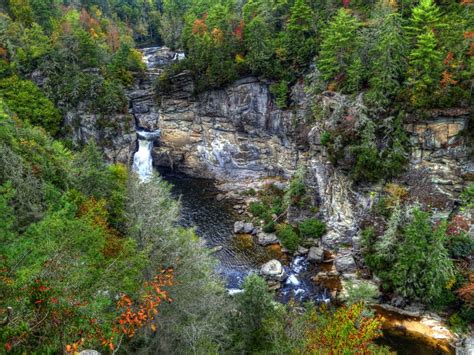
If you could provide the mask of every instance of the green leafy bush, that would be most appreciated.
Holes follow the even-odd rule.
[[[278,238],[283,246],[287,249],[292,252],[296,251],[300,243],[300,238],[291,225],[285,224],[281,224],[277,226],[277,231],[276,233]]]
[[[60,112],[56,109],[54,105],[33,82],[26,80],[22,80],[15,75],[0,81],[0,96],[10,111],[15,113],[24,120],[26,120],[33,124],[44,127],[50,134],[55,135],[59,130],[62,119]]]
[[[265,219],[269,218],[268,217],[270,212],[267,206],[260,202],[251,202],[249,206],[249,210],[251,214],[255,217]]]
[[[318,219],[312,218],[308,219],[307,219],[299,224],[299,228],[301,236],[304,238],[314,238],[314,239],[322,237],[326,232],[327,228],[326,229],[326,224],[322,221]]]
[[[474,252],[474,240],[470,238],[468,234],[462,233],[459,235],[454,235],[447,238],[446,245],[448,250],[451,257],[455,259],[465,258],[471,256]]]
[[[320,141],[321,145],[326,146],[330,143],[332,136],[331,138],[331,133],[328,131],[324,131],[321,135]]]
[[[283,81],[271,85],[270,88],[270,92],[275,96],[275,100],[279,108],[283,109],[287,108],[288,104],[288,97],[289,91],[288,84],[287,82],[283,80]]]
[[[304,181],[305,176],[305,172],[304,168],[299,168],[296,172],[294,176],[293,176],[285,193],[285,201],[287,205],[301,205],[304,201],[303,197],[304,197],[306,193],[306,189]]]
[[[276,231],[276,226],[277,226],[276,222],[272,221],[269,222],[263,226],[262,230],[266,233],[272,233]]]

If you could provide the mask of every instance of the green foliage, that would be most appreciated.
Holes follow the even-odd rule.
[[[474,240],[469,237],[465,232],[460,234],[447,237],[445,243],[448,250],[450,256],[455,259],[466,258],[470,256],[474,253]]]
[[[306,173],[304,168],[300,166],[292,178],[286,191],[285,192],[285,202],[288,206],[293,205],[299,205],[304,203],[304,197],[306,193],[306,189],[305,185],[304,180]]]
[[[440,15],[437,5],[431,0],[423,0],[413,10],[408,29],[413,39],[413,46],[409,55],[408,79],[410,102],[416,108],[426,108],[431,104],[436,96],[441,78],[443,56],[439,46],[438,40],[434,32],[439,26]]]
[[[314,238],[312,239],[320,238],[325,234],[327,229],[325,223],[322,221],[318,219],[313,218],[309,218],[300,223],[299,226],[300,235],[304,238]]]
[[[380,320],[367,314],[363,303],[354,304],[349,307],[341,307],[334,312],[330,312],[324,307],[320,313],[313,309],[308,313],[308,321],[311,325],[308,331],[305,347],[305,353],[320,354],[330,353],[345,354],[364,352],[380,354],[389,354],[388,350],[373,344],[373,340],[381,336],[381,324]]]
[[[41,91],[33,82],[19,79],[16,75],[5,79],[0,80],[0,96],[10,111],[15,113],[23,119],[28,121],[35,125],[43,126],[49,132],[54,135],[58,132],[61,124],[62,118],[59,112],[54,105]]]
[[[327,131],[324,131],[321,135],[320,141],[322,146],[328,146],[331,140],[331,133]]]
[[[380,293],[377,287],[371,283],[361,280],[356,283],[349,281],[346,286],[347,291],[347,295],[345,299],[345,303],[350,306],[354,304],[363,303],[364,305],[368,305],[373,303],[380,297]]]
[[[474,183],[472,183],[467,187],[465,188],[460,197],[461,199],[461,206],[463,210],[468,210],[474,207]]]
[[[288,99],[289,91],[288,84],[287,82],[283,80],[283,81],[271,85],[270,88],[271,93],[275,96],[275,101],[277,104],[279,108],[283,109],[287,108],[288,104]]]
[[[392,275],[395,289],[402,295],[406,297],[422,299],[427,302],[435,300],[440,296],[450,280],[453,276],[453,265],[444,247],[445,231],[445,226],[441,225],[435,229],[431,226],[428,214],[415,209],[413,212],[413,220],[403,231],[402,243],[398,246],[397,255],[397,260],[394,266],[394,271]],[[427,259],[425,255],[431,255]]]
[[[347,9],[341,8],[331,20],[326,28],[323,30],[322,35],[321,49],[317,63],[318,68],[321,72],[325,81],[335,81],[338,89],[351,91],[357,89],[359,85],[355,75],[361,71],[361,64],[358,52],[360,39],[358,32],[360,24],[350,13]]]
[[[263,203],[259,202],[251,202],[249,206],[249,210],[250,212],[253,216],[263,218],[267,216],[269,212],[268,209]]]
[[[270,221],[262,227],[263,232],[268,233],[272,233],[276,231],[277,223],[273,221]]]
[[[414,107],[419,108],[427,108],[433,101],[433,94],[438,90],[441,73],[442,55],[438,48],[438,42],[432,30],[428,29],[426,32],[419,34],[416,38],[416,45],[409,55],[408,82],[410,90],[410,100]]]
[[[430,220],[430,215],[415,208],[410,213],[411,217],[408,221],[404,221],[400,210],[396,209],[392,215],[387,228],[383,236],[377,237],[372,229],[363,230],[362,242],[366,264],[382,279],[386,288],[393,288],[398,294],[409,299],[422,301],[433,305],[445,297],[449,283],[453,281],[454,271],[453,264],[444,245],[446,238],[446,227],[445,223],[432,227]]]
[[[355,165],[352,171],[353,178],[357,181],[371,181],[373,182],[379,180],[381,176],[381,162],[378,148],[376,144],[375,125],[371,120],[368,120],[362,132],[361,143],[357,146],[353,147],[353,152],[356,160]]]
[[[287,248],[291,252],[296,251],[299,245],[301,240],[300,238],[292,226],[287,224],[281,224],[277,226],[276,231],[277,236],[283,247]]]
[[[268,77],[274,77],[279,69],[274,67],[277,63],[275,56],[275,44],[272,38],[271,27],[262,16],[256,16],[245,26],[244,33],[245,33],[244,40],[245,46],[248,52],[246,56],[246,62],[248,65],[251,72],[257,75],[262,74]],[[245,5],[248,6],[250,2]]]
[[[245,279],[243,287],[244,291],[243,293],[236,295],[236,303],[238,311],[238,315],[234,320],[233,328],[234,340],[233,340],[235,352],[246,351],[253,353],[267,350],[271,345],[266,328],[263,325],[266,320],[273,317],[275,307],[273,299],[271,295],[268,291],[268,287],[264,279],[255,274],[251,274]]]
[[[390,104],[400,90],[402,80],[406,65],[405,60],[407,46],[402,26],[402,19],[399,13],[384,1],[382,1],[379,6],[374,16],[377,21],[374,30],[374,39],[369,52],[370,62],[369,69],[369,79],[370,89],[367,94],[367,98],[369,102],[376,106],[384,107]]]

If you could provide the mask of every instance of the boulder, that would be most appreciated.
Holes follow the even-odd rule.
[[[273,233],[267,233],[261,232],[257,234],[258,242],[259,245],[265,246],[278,243],[278,239],[276,235]]]
[[[298,248],[296,252],[294,254],[297,256],[304,255],[308,254],[309,250],[309,249],[302,246],[298,246]]]
[[[240,234],[245,232],[243,232],[244,228],[244,222],[242,221],[238,221],[234,223],[234,233],[236,234]]]
[[[248,234],[252,234],[254,233],[254,229],[255,229],[252,223],[244,223],[244,233]]]
[[[247,223],[243,221],[238,221],[234,223],[234,233],[237,234],[252,234],[254,231],[254,227],[252,223]]]
[[[459,355],[470,355],[474,354],[474,336],[468,334],[462,341],[460,345],[456,348],[456,354]]]
[[[316,247],[312,247],[309,249],[308,256],[308,261],[316,263],[320,263],[324,261],[324,251],[322,248]]]
[[[340,255],[336,257],[335,262],[335,266],[337,271],[342,274],[355,272],[357,268],[353,256],[349,254],[345,254],[347,255]]]
[[[260,273],[265,279],[275,281],[280,281],[278,282],[284,281],[287,275],[280,261],[273,259],[266,263],[261,267]]]

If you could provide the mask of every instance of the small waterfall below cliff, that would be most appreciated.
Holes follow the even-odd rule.
[[[142,181],[148,181],[152,177],[153,173],[153,168],[152,151],[154,142],[160,135],[160,130],[153,132],[137,131],[138,141],[138,151],[134,154],[133,161],[133,171],[137,172],[139,176]]]

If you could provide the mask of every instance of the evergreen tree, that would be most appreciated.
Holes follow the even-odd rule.
[[[438,42],[432,30],[428,29],[423,33],[419,34],[416,39],[416,45],[412,50],[409,56],[408,81],[410,102],[416,108],[424,108],[435,102],[435,98],[439,87],[439,83],[441,78],[442,62],[443,57],[441,52],[438,48]]]
[[[312,28],[311,26],[313,18],[312,10],[305,0],[296,0],[290,11],[290,16],[287,27],[282,36],[283,43],[286,53],[286,59],[298,74],[300,69],[308,65],[309,62],[315,54],[315,46]]]
[[[360,38],[357,32],[361,24],[345,9],[341,8],[323,31],[322,36],[323,40],[321,44],[321,49],[317,65],[322,74],[324,80],[329,81],[335,80],[337,88],[344,88],[348,77],[348,72],[351,65],[357,58]],[[354,74],[354,69],[351,73]]]
[[[353,148],[353,152],[355,155],[355,165],[352,172],[354,180],[361,181],[377,181],[381,176],[381,164],[379,152],[376,144],[375,125],[372,120],[368,120],[363,129],[361,136],[361,143],[357,146]]]
[[[372,105],[382,107],[389,105],[400,89],[402,75],[405,71],[406,64],[405,60],[406,54],[406,45],[403,32],[401,16],[388,4],[383,0],[376,15],[377,22],[374,29],[374,38],[372,46],[369,51],[369,57],[371,61],[369,67],[369,79],[370,89],[367,95],[367,99]]]
[[[255,274],[251,274],[244,280],[244,292],[236,296],[236,299],[239,315],[235,320],[234,328],[235,340],[234,338],[235,347],[237,352],[243,351],[253,353],[263,351],[269,347],[269,339],[264,326],[264,322],[271,317],[274,310],[272,295],[268,291],[268,287],[264,279]]]
[[[270,26],[267,24],[261,16],[255,16],[245,27],[245,34],[244,38],[245,46],[247,50],[246,61],[251,71],[257,75],[262,74],[271,78],[276,71],[275,65],[277,65],[274,56],[274,44],[272,40],[272,34]]]
[[[440,19],[441,15],[438,6],[431,0],[421,0],[418,6],[414,7],[412,13],[410,20],[409,26],[407,26],[407,30],[410,35],[414,38],[424,33],[428,30],[434,30],[440,28]]]
[[[431,226],[430,219],[428,214],[417,209],[412,210],[412,221],[403,229],[402,238],[399,242],[396,254],[398,259],[392,270],[391,275],[396,290],[403,296],[412,299],[418,299],[427,302],[433,302],[439,300],[453,275],[453,264],[448,255],[448,252],[444,246],[446,224],[442,223],[434,228]]]

